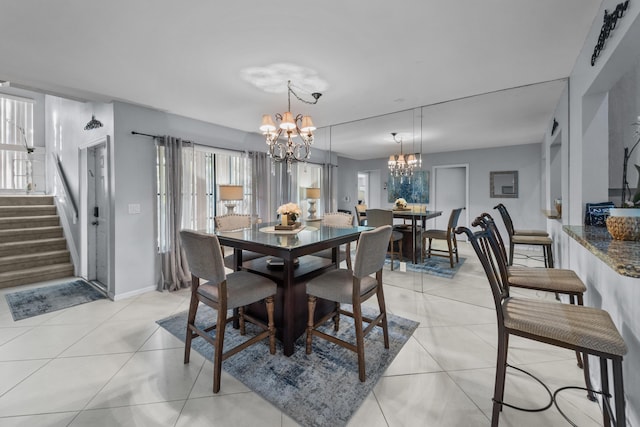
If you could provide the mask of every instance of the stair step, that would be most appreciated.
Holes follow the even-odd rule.
[[[66,277],[72,277],[74,274],[74,269],[72,263],[64,263],[45,266],[37,267],[14,271],[10,272],[0,273],[0,288],[4,288],[43,281]]]
[[[53,196],[41,195],[5,195],[0,197],[0,206],[9,206],[32,205],[53,205],[54,203]]]
[[[56,264],[69,263],[70,261],[70,254],[68,250],[57,250],[59,251],[54,251],[15,255],[0,257],[0,273],[2,273],[17,270],[22,270],[34,267]]]
[[[22,229],[40,227],[48,227],[61,225],[59,223],[59,217],[56,215],[48,215],[44,216],[10,217],[0,217],[0,230],[18,229]]]
[[[9,217],[41,216],[46,215],[56,215],[57,211],[55,205],[38,205],[16,206],[6,206],[0,205],[0,218]]]
[[[13,242],[27,240],[34,240],[54,238],[59,237],[63,237],[63,230],[61,226],[53,226],[49,227],[37,227],[26,229],[14,229],[0,230],[0,242]]]
[[[68,249],[67,248],[66,240],[62,237],[37,240],[27,240],[3,243],[0,243],[0,257],[36,253]]]

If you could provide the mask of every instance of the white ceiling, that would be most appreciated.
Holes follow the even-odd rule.
[[[332,150],[348,157],[363,159],[385,157],[399,149],[391,140],[390,131],[404,134],[407,142],[422,121],[422,150],[426,153],[528,143],[541,141],[572,67],[594,20],[599,20],[600,0],[403,0],[389,1],[353,0],[314,2],[266,1],[156,0],[62,1],[0,0],[0,80],[8,80],[13,85],[91,101],[124,101],[255,133],[262,114],[286,111],[286,77],[280,94],[263,92],[242,78],[242,70],[279,63],[293,64],[313,70],[328,84],[317,105],[306,105],[292,98],[292,112],[311,114],[317,127],[332,127]],[[425,105],[422,117],[410,110]],[[383,114],[379,119],[362,120]]]

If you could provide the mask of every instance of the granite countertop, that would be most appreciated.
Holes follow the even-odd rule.
[[[629,277],[640,278],[640,241],[628,241],[614,240],[605,227],[585,226],[563,226],[563,230],[618,273]]]

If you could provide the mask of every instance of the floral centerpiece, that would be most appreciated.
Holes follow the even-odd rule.
[[[399,198],[394,202],[396,209],[406,209],[407,205],[407,203],[405,199],[403,198]]]
[[[282,205],[277,209],[277,213],[280,215],[283,220],[283,225],[287,225],[284,222],[284,215],[287,219],[287,224],[291,224],[295,223],[298,217],[302,212],[298,205],[294,203],[288,203],[283,205]]]

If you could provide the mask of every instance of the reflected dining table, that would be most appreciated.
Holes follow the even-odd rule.
[[[393,214],[394,218],[411,219],[411,226],[413,242],[413,251],[411,258],[413,264],[417,264],[417,253],[419,250],[421,242],[420,241],[421,233],[418,232],[417,226],[417,222],[421,220],[422,231],[426,230],[426,221],[428,220],[442,215],[442,211],[431,211],[427,210],[423,211],[415,211],[409,208],[407,209],[393,209]]]
[[[308,312],[306,289],[306,283],[324,272],[338,267],[338,253],[340,245],[357,240],[361,232],[373,228],[360,226],[342,228],[325,226],[320,224],[304,225],[299,230],[275,230],[275,223],[263,224],[232,231],[214,231],[222,246],[234,248],[234,269],[247,271],[269,277],[277,283],[278,287],[275,302],[275,317],[276,335],[283,345],[283,351],[286,356],[293,355],[295,340],[306,331]],[[246,308],[246,312],[261,319],[267,319],[264,304],[252,304]],[[331,311],[334,303],[322,300],[317,304],[315,316],[317,320]],[[242,251],[250,251],[264,254],[264,257],[243,261]],[[312,255],[326,249],[332,249],[332,259]]]

